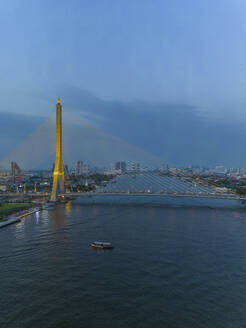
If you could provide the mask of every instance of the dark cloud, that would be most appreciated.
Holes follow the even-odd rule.
[[[67,87],[58,91],[62,96],[64,115],[64,161],[72,166],[76,160],[81,159],[93,165],[107,165],[117,160],[140,161],[147,165],[158,165],[162,162],[166,161],[180,165],[196,164],[212,166],[220,164],[228,166],[244,166],[245,160],[243,145],[246,135],[244,127],[238,123],[226,123],[222,121],[212,121],[204,118],[191,106],[183,104],[177,105],[136,101],[125,103],[124,102],[103,100],[86,91],[71,87]],[[55,150],[55,124],[54,117],[44,123],[44,118],[0,113],[0,155],[5,166],[12,160],[19,161],[24,168],[50,166],[54,160]]]
[[[185,104],[175,104],[152,103],[137,101],[128,102],[110,101],[102,100],[85,91],[75,87],[67,87],[60,90],[66,100],[67,111],[71,109],[76,111],[77,115],[85,116],[98,126],[104,131],[120,138],[145,150],[162,159],[179,165],[196,164],[207,165],[211,166],[219,164],[223,164],[229,166],[244,166],[245,160],[243,149],[243,143],[246,137],[246,131],[245,126],[237,122],[227,122],[222,119],[213,120],[200,115],[199,111],[193,106]]]

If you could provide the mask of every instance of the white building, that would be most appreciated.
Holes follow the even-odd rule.
[[[226,174],[227,173],[227,169],[223,166],[216,166],[215,169],[215,173],[219,173]]]
[[[141,171],[140,170],[140,163],[134,162],[130,164],[130,171],[135,172]]]

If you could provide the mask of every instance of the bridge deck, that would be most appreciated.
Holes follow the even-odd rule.
[[[246,197],[242,197],[232,194],[192,194],[184,193],[186,194],[178,193],[168,193],[138,192],[72,192],[68,193],[60,194],[60,196],[71,197],[80,197],[103,196],[150,196],[177,197],[200,198],[223,199],[245,200],[246,202]],[[26,198],[30,197],[37,198],[45,198],[43,197],[49,198],[51,193],[29,193],[25,194],[21,193],[1,193],[0,198]]]
[[[223,199],[227,199],[242,200],[246,200],[246,198],[240,197],[233,194],[213,194],[215,195],[209,194],[188,194],[168,193],[156,193],[146,192],[148,193],[142,192],[133,192],[129,193],[121,192],[109,192],[105,193],[101,192],[93,192],[91,193],[76,193],[64,194],[64,196],[78,197],[99,196],[150,196],[177,197],[181,197],[198,198],[202,198]]]

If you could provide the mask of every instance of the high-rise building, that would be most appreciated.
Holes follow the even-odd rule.
[[[86,175],[85,176],[89,175],[90,170],[90,166],[88,165],[83,165],[82,168],[82,175]]]
[[[131,162],[130,171],[136,172],[140,171],[140,163],[134,162],[132,164]]]
[[[168,171],[169,167],[167,163],[163,163],[165,164],[162,164],[161,170],[166,171]]]
[[[121,170],[121,171],[123,174],[126,170],[126,162],[122,161],[118,161],[120,162],[116,162],[115,165],[115,170]]]
[[[75,169],[75,174],[76,176],[87,175],[89,174],[90,169],[89,165],[85,165],[82,160],[80,160],[76,162]]]
[[[78,176],[82,175],[82,172],[83,162],[84,161],[80,160],[76,162],[75,169],[75,175]]]
[[[69,172],[68,165],[64,165],[64,175],[67,176],[69,175]]]
[[[11,162],[11,175],[14,176],[20,174],[21,174],[21,170],[17,163],[15,162]]]
[[[11,174],[13,178],[13,182],[16,183],[17,183],[16,179],[18,179],[15,177],[21,174],[21,170],[17,163],[15,162],[11,162]]]

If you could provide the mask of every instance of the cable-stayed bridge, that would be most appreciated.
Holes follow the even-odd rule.
[[[93,192],[76,192],[66,184],[66,176],[64,180],[62,149],[62,107],[59,98],[56,107],[56,163],[54,173],[53,186],[51,200],[56,201],[58,196],[75,197],[79,196],[98,195],[148,195],[176,196],[216,198],[245,199],[225,188],[219,188],[213,185],[201,177],[182,173],[185,171],[179,170],[174,174],[168,170],[164,171],[151,169],[128,171],[122,174],[117,175],[112,179],[105,183],[101,186],[97,186]],[[29,197],[50,197],[50,193],[44,193],[28,192]],[[1,196],[10,197],[23,197],[23,194],[9,193],[1,193]],[[34,136],[34,140],[40,140],[45,133]],[[27,150],[34,149],[38,149],[39,154],[39,147],[30,147],[30,144]],[[112,142],[110,149],[116,151],[119,147],[112,147]],[[136,153],[136,148],[132,148],[132,153]],[[122,158],[122,153],[120,152],[118,156]],[[65,152],[71,155],[68,149]],[[145,153],[143,158],[147,157]],[[94,148],[93,152],[97,152]],[[82,137],[82,140],[87,139]],[[102,156],[105,157],[105,152]]]
[[[150,195],[174,196],[199,197],[214,198],[243,199],[233,193],[226,193],[218,192],[215,185],[205,186],[201,180],[190,177],[165,174],[159,171],[149,171],[147,172],[138,172],[126,173],[118,176],[109,181],[109,183],[102,187],[97,188],[94,194],[101,195],[113,194],[124,195]]]
[[[122,175],[116,177],[109,182],[105,187],[101,187],[97,189],[97,192],[110,193],[114,192],[131,193],[137,193],[142,192],[155,194],[153,193],[187,194],[205,194],[210,195],[216,194],[212,188],[199,185],[195,182],[183,181],[174,176],[163,175],[157,171],[153,172],[133,173],[126,173]]]
[[[216,186],[212,185],[205,185],[205,182],[196,178],[183,175],[172,175],[155,170],[156,171],[134,172],[129,172],[119,175],[118,175],[102,186],[98,186],[94,191],[86,192],[73,191],[66,188],[66,192],[60,192],[57,196],[65,196],[66,198],[75,197],[102,196],[112,195],[129,196],[158,196],[181,197],[206,198],[229,199],[245,200],[246,199],[232,192],[224,192],[218,191]],[[30,192],[26,194],[26,196],[35,197],[50,197],[50,193],[40,193]],[[1,194],[1,196],[23,197],[23,193],[15,194]]]

